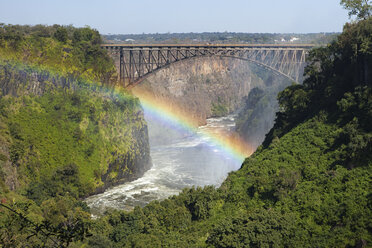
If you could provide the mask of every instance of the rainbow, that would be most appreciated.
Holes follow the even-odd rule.
[[[253,152],[253,148],[236,134],[214,133],[199,128],[198,121],[193,117],[192,113],[187,113],[183,110],[181,110],[176,106],[170,106],[167,102],[155,97],[150,93],[134,88],[132,90],[132,94],[139,98],[142,106],[147,114],[152,118],[165,124],[173,129],[189,133],[196,134],[202,137],[208,138],[208,142],[211,146],[215,146],[227,156],[241,163],[243,162],[246,157],[250,156]]]

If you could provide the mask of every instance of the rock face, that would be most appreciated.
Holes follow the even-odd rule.
[[[135,140],[131,147],[131,151],[123,155],[116,156],[116,158],[109,166],[105,174],[101,177],[104,184],[103,186],[96,189],[95,193],[100,193],[109,187],[120,184],[137,179],[143,176],[144,173],[151,168],[152,164],[150,154],[150,150],[148,132],[147,124],[145,122],[144,125],[141,125],[131,130],[132,134],[131,135]],[[143,112],[141,111],[137,120],[130,120],[134,123],[144,123]],[[114,177],[109,176],[113,173],[117,175]]]
[[[40,96],[47,91],[51,89],[59,87],[64,88],[71,88],[78,87],[78,83],[71,78],[61,77],[57,75],[53,75],[47,71],[36,71],[26,67],[19,67],[13,64],[2,63],[0,66],[0,90],[2,97],[7,95],[15,97],[26,95],[31,95]]]
[[[259,87],[253,88],[247,97],[246,97],[241,109],[236,119],[236,130],[244,140],[248,141],[253,148],[257,148],[263,141],[266,135],[273,126],[275,118],[275,114],[279,109],[277,98],[278,93],[291,84],[290,80],[282,76],[275,76],[269,72],[257,69],[255,72],[264,80],[265,84]]]
[[[110,186],[139,178],[151,167],[151,161],[147,125],[144,119],[143,112],[138,100],[132,97],[123,100],[124,96],[115,94],[103,87],[90,85],[84,82],[71,78],[62,77],[45,71],[28,68],[20,68],[12,64],[2,63],[0,67],[0,175],[5,175],[4,181],[12,190],[26,185],[22,182],[25,178],[35,176],[26,169],[30,158],[37,161],[40,171],[58,171],[59,167],[69,163],[74,162],[78,168],[81,182],[87,187],[82,195],[87,195],[102,191]],[[17,139],[11,132],[10,121],[13,117],[14,123],[21,110],[27,108],[30,103],[36,104],[42,110],[44,124],[48,121],[46,112],[50,111],[51,116],[68,116],[56,121],[55,125],[76,127],[71,137],[65,137],[65,140],[72,140],[70,144],[79,148],[73,152],[73,156],[84,159],[76,161],[58,150],[54,152],[62,154],[49,154],[55,158],[55,163],[51,165],[41,162],[49,159],[42,155],[35,156],[39,148],[37,143],[30,145],[28,138]],[[39,99],[49,94],[53,100],[54,93],[60,97],[66,97],[67,101],[62,101],[61,105],[55,106],[50,110],[45,107]],[[20,153],[17,164],[13,160],[12,150],[17,142],[22,145],[22,154]],[[18,125],[21,133],[30,128],[27,120]],[[12,106],[8,99],[20,107],[13,107],[20,109],[6,112],[6,104]],[[47,134],[53,142],[62,142],[55,133]],[[31,120],[41,120],[36,111]],[[91,146],[87,150],[79,149],[85,145]],[[79,106],[71,106],[71,100],[76,102]],[[64,109],[69,109],[65,115]],[[46,149],[40,146],[41,151]],[[79,95],[79,91],[85,93]],[[25,103],[25,97],[29,103]]]
[[[203,125],[207,118],[227,115],[233,112],[238,112],[236,131],[254,148],[261,144],[266,134],[273,125],[276,111],[278,111],[277,94],[291,83],[289,79],[245,61],[229,58],[207,57],[199,57],[172,64],[167,68],[160,70],[149,77],[139,85],[135,87],[132,91],[144,92],[152,97],[154,102],[162,102],[168,106],[176,106],[176,111],[181,115],[191,116],[199,125]],[[169,137],[173,137],[172,131],[161,132],[164,128],[157,127],[156,124],[152,124],[151,129],[150,141],[158,143],[167,142]]]
[[[256,75],[251,72],[249,63],[236,59],[212,57],[199,57],[172,64],[168,67],[158,71],[149,77],[139,85],[135,87],[134,92],[139,90],[152,95],[155,100],[161,102],[166,102],[166,104],[178,106],[178,110],[192,115],[192,118],[197,120],[199,124],[205,124],[206,118],[226,115],[237,110],[241,105],[243,97],[247,96],[251,89],[264,84]]]

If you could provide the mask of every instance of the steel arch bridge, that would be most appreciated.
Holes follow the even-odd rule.
[[[293,81],[298,82],[302,76],[306,63],[305,59],[309,50],[315,46],[306,44],[296,45],[258,44],[208,44],[206,45],[198,44],[106,44],[101,46],[108,50],[109,54],[113,57],[115,61],[119,61],[117,64],[119,74],[119,78],[124,87],[130,88],[140,83],[151,74],[176,62],[196,57],[205,56],[214,56],[235,58],[248,61],[262,66],[280,74],[288,78]]]

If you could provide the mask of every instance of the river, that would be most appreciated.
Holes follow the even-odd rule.
[[[184,187],[212,185],[219,186],[226,177],[229,172],[240,168],[242,161],[238,161],[221,150],[211,142],[210,138],[202,135],[206,130],[210,133],[228,132],[234,129],[235,125],[234,116],[230,116],[218,118],[212,118],[207,120],[207,125],[200,127],[196,133],[183,132],[178,130],[172,130],[168,127],[164,127],[147,115],[145,110],[145,117],[149,127],[150,145],[150,151],[153,164],[152,168],[145,173],[144,176],[134,181],[130,182],[107,189],[104,193],[99,194],[88,197],[85,201],[91,209],[93,215],[97,215],[102,214],[107,208],[130,210],[137,206],[144,206],[152,200],[160,200],[179,193]],[[165,137],[171,135],[172,139],[161,139],[158,137]],[[153,135],[155,132],[161,135]]]

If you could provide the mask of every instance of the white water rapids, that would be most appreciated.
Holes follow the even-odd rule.
[[[151,117],[147,116],[145,110],[145,118],[149,125],[150,149],[153,164],[152,168],[145,173],[144,176],[134,181],[113,187],[100,194],[94,195],[89,197],[85,200],[94,215],[102,214],[108,208],[130,210],[137,206],[143,206],[153,200],[160,200],[179,193],[184,187],[212,185],[219,186],[226,177],[229,172],[240,168],[242,161],[238,161],[227,154],[210,142],[210,138],[196,134],[183,134],[174,135],[175,131],[169,131],[169,127],[162,128],[160,124],[155,124]],[[200,127],[198,133],[207,128],[208,132],[231,131],[235,126],[233,116],[218,118],[212,118],[207,120],[207,125]],[[173,134],[172,138],[164,142],[160,142],[151,136],[155,130],[162,135]]]

